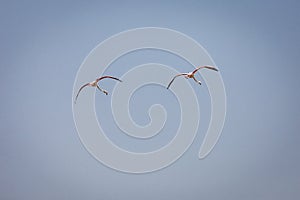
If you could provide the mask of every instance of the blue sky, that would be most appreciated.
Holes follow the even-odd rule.
[[[299,123],[300,119],[299,64],[300,4],[296,1],[151,1],[147,2],[137,1],[120,2],[116,1],[26,1],[1,1],[0,12],[0,67],[1,108],[0,145],[0,199],[159,199],[294,199],[300,198],[300,184]],[[72,115],[72,91],[76,73],[87,54],[99,43],[112,35],[124,30],[146,26],[153,26],[169,28],[185,33],[203,45],[221,70],[227,93],[227,118],[221,138],[211,154],[203,160],[198,160],[197,155],[208,122],[209,110],[206,105],[209,100],[207,89],[204,84],[199,93],[202,121],[197,138],[183,157],[169,167],[154,173],[139,175],[126,174],[114,171],[98,162],[85,150],[77,135]],[[136,93],[132,100],[139,109],[131,114],[141,124],[147,123],[146,111],[151,104],[159,102],[166,106],[167,111],[173,114],[161,139],[146,145],[112,135],[111,139],[125,148],[140,148],[151,149],[162,144],[172,137],[172,124],[176,123],[176,111],[168,102],[173,101],[171,95],[165,95],[166,99],[160,98],[160,88],[146,87]],[[119,59],[107,72],[121,75],[125,69],[120,70],[115,66],[124,64],[126,69],[133,65],[149,62],[157,62],[173,65],[177,69],[184,65],[188,71],[193,68],[183,61],[162,52],[152,51],[144,51]],[[107,129],[115,129],[107,107],[97,104],[98,119],[106,120]],[[110,99],[98,93],[96,99],[106,105],[110,105]],[[109,84],[103,83],[107,89],[111,89]],[[109,115],[101,115],[102,111]],[[146,94],[157,94],[152,96]]]

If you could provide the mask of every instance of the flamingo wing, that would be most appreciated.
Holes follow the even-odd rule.
[[[167,87],[168,90],[169,88],[176,78],[180,76],[187,75],[187,73],[182,73],[180,74],[179,74],[173,77],[173,78],[170,82]]]
[[[218,71],[218,69],[212,66],[206,66],[208,65],[204,66],[201,66],[195,69],[192,73],[194,74],[199,70],[205,68],[216,71]]]
[[[103,79],[108,78],[116,80],[122,82],[121,80],[115,77],[111,76],[103,76],[95,80],[97,81],[97,82]]]
[[[80,92],[81,92],[81,90],[87,86],[89,86],[89,83],[87,83],[82,86],[81,87],[78,91],[77,95],[76,95],[74,103],[76,103],[78,97]]]

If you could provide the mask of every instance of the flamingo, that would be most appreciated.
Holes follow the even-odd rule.
[[[212,66],[204,65],[206,66],[201,66],[197,68],[193,71],[188,73],[182,73],[178,74],[175,76],[173,78],[170,82],[167,87],[168,90],[170,86],[176,78],[180,76],[184,76],[186,79],[191,78],[196,82],[201,85],[201,81],[198,81],[195,77],[195,73],[199,70],[205,68],[216,71],[218,71],[218,69]]]
[[[96,79],[97,80],[84,84],[83,87],[82,85],[78,91],[77,95],[76,95],[74,103],[76,104],[77,99],[79,95],[79,94],[83,88],[88,87],[86,86],[96,87],[102,92],[107,95],[108,95],[108,92],[107,91],[103,89],[98,86],[98,82],[103,79],[108,78],[116,80],[122,82],[120,79],[110,76],[103,76]]]

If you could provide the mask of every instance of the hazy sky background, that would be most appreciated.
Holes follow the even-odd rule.
[[[300,45],[300,3],[296,1],[201,1],[150,1],[146,2],[138,1],[119,2],[115,1],[0,1],[0,87],[1,91],[0,120],[0,199],[21,199],[25,200],[40,199],[89,199],[93,200],[106,199],[191,199],[247,199],[251,200],[300,199],[300,155],[299,151],[300,135],[300,111],[299,107],[300,65],[299,59]],[[226,121],[220,140],[210,155],[203,160],[198,160],[198,151],[209,121],[209,96],[205,84],[200,87],[193,85],[201,102],[201,124],[197,138],[183,157],[169,167],[154,173],[135,175],[117,172],[101,164],[88,153],[79,140],[72,117],[72,89],[77,70],[89,52],[98,44],[110,36],[124,30],[147,26],[154,26],[174,29],[188,35],[205,47],[221,70],[227,93],[228,109]],[[104,102],[96,105],[98,117],[112,133],[109,137],[118,145],[131,150],[149,151],[163,145],[172,138],[179,116],[174,97],[168,93],[162,94],[163,88],[147,86],[137,91],[132,100],[131,105],[136,105],[137,109],[133,108],[132,116],[139,124],[147,124],[148,120],[146,113],[150,104],[161,103],[166,107],[169,117],[165,128],[159,137],[148,142],[130,140],[118,133],[109,111],[110,99],[99,93],[95,94],[97,102]],[[120,76],[133,66],[149,62],[156,62],[170,65],[179,70],[190,71],[192,66],[175,56],[164,52],[149,50],[127,55],[119,59],[106,72]],[[110,81],[102,84],[108,90],[114,88]]]

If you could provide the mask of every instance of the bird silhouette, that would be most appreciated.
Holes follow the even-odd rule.
[[[201,66],[197,68],[193,71],[188,73],[182,73],[178,74],[175,76],[173,78],[170,82],[167,87],[168,90],[169,88],[176,78],[180,76],[184,76],[186,79],[191,78],[196,82],[201,85],[201,81],[198,81],[195,77],[195,73],[199,70],[205,68],[216,71],[218,71],[218,69],[212,66],[204,65],[206,66]]]
[[[103,79],[108,78],[116,80],[122,82],[121,80],[112,76],[103,76],[96,79],[96,80],[85,84],[81,86],[77,93],[76,97],[75,98],[74,103],[76,104],[77,99],[79,95],[82,90],[83,89],[88,86],[93,87],[95,87],[102,92],[107,95],[108,95],[108,92],[107,91],[103,89],[98,86],[98,82]]]

